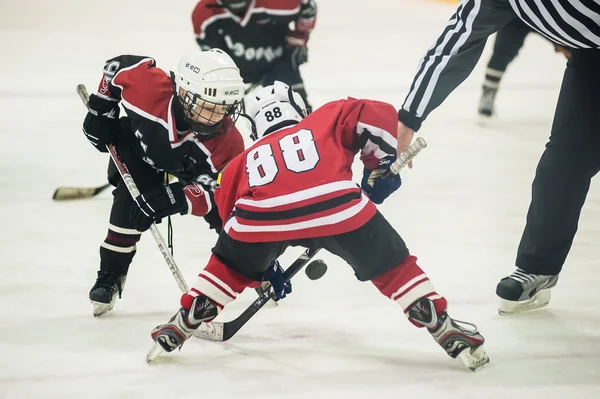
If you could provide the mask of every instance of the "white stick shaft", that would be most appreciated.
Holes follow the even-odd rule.
[[[169,267],[182,293],[185,293],[189,291],[188,287],[174,259],[168,250],[168,247],[158,229],[155,223],[150,226],[150,230],[158,246],[160,251]],[[110,144],[107,145],[107,149],[121,176],[128,190],[133,198],[136,198],[140,193],[134,181],[125,164],[119,156],[114,145]],[[88,107],[89,95],[85,86],[81,84],[77,86],[77,92],[84,104]]]
[[[155,223],[150,226],[150,230],[160,251],[169,267],[182,293],[185,293],[189,291],[188,287],[179,269],[176,264],[174,259],[170,253],[164,239],[160,233]],[[114,145],[110,144],[107,147],[111,157],[117,168],[129,192],[134,199],[141,194],[125,164],[120,158]]]
[[[406,152],[401,153],[397,160],[390,166],[390,169],[393,174],[397,174],[423,149],[427,147],[426,141],[422,138],[418,137],[413,144],[410,145]]]

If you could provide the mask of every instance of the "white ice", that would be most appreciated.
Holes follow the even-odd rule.
[[[498,317],[495,283],[512,269],[530,197],[530,184],[549,132],[565,61],[545,40],[532,34],[507,73],[497,100],[499,119],[493,128],[476,126],[476,108],[490,45],[472,76],[425,122],[421,132],[429,144],[405,178],[403,187],[380,208],[408,243],[440,293],[449,299],[451,316],[478,324],[492,362],[477,374],[448,358],[425,331],[414,328],[405,318],[399,306],[380,295],[372,285],[356,281],[348,265],[330,255],[323,255],[330,271],[316,283],[301,275],[294,280],[294,293],[278,307],[265,308],[232,341],[222,344],[192,340],[151,367],[144,360],[151,343],[150,329],[167,320],[177,310],[180,293],[150,234],[141,238],[123,297],[108,316],[94,319],[87,296],[99,264],[98,247],[105,236],[111,200],[109,192],[89,201],[57,203],[50,200],[54,188],[65,185],[96,186],[104,183],[107,157],[96,152],[80,133],[85,111],[75,93],[75,84],[84,83],[92,90],[97,86],[104,60],[125,52],[153,56],[164,69],[174,69],[181,52],[195,46],[189,18],[195,1],[121,0],[83,1],[3,0],[0,9],[0,188],[1,192],[0,363],[0,398],[140,398],[144,397],[279,398],[585,398],[600,397],[600,314],[598,310],[600,192],[593,186],[582,214],[579,231],[549,308],[526,317]],[[319,0],[319,22],[310,42],[310,63],[302,68],[313,105],[348,96],[374,98],[401,106],[421,55],[428,49],[454,12],[455,4],[403,0]],[[204,265],[215,238],[201,219],[176,217],[175,223],[175,257],[189,283]],[[233,318],[254,299],[254,292],[247,292],[223,314],[223,319]],[[285,255],[288,260],[300,253],[298,249]]]

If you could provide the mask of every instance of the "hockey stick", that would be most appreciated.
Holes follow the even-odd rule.
[[[242,314],[232,321],[226,322],[216,322],[202,323],[199,328],[195,331],[193,335],[198,338],[215,341],[226,341],[233,337],[272,297],[274,292],[269,288],[260,295]],[[320,250],[320,248],[315,249],[306,249],[284,272],[285,281],[287,282],[305,266]]]
[[[111,186],[109,183],[107,183],[99,187],[70,187],[66,186],[62,187],[58,187],[53,194],[52,199],[56,201],[73,200],[84,199],[91,198],[99,194],[104,191]]]
[[[237,333],[268,301],[272,295],[272,290],[268,289],[259,296],[242,314],[232,321],[226,322],[216,322],[202,323],[198,329],[194,332],[194,336],[203,339],[215,341],[227,341]],[[415,142],[408,148],[406,152],[402,153],[390,168],[393,174],[398,174],[422,149],[426,148],[427,144],[423,138],[417,138]],[[308,249],[285,271],[284,275],[288,281],[300,270],[308,263],[310,259],[316,255],[320,249]]]
[[[160,251],[168,265],[182,293],[188,292],[188,287],[183,277],[172,256],[169,252],[166,244],[155,223],[150,226],[150,230],[158,246]],[[141,194],[140,193],[127,167],[123,161],[119,156],[114,145],[109,143],[106,147],[126,186],[132,197],[134,199]],[[82,83],[77,86],[77,92],[85,106],[88,107],[89,95],[86,88]]]
[[[422,138],[418,137],[413,144],[410,145],[406,152],[401,153],[397,160],[390,166],[390,171],[384,175],[384,178],[389,176],[391,174],[397,175],[421,150],[427,147],[426,141]]]
[[[111,186],[110,182],[98,187],[74,187],[68,186],[58,187],[55,191],[53,195],[52,199],[56,201],[72,200],[87,199],[95,196],[101,193]],[[168,174],[169,183],[175,176]]]

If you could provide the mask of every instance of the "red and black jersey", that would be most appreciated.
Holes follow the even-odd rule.
[[[181,111],[174,94],[172,79],[166,72],[156,66],[155,60],[149,57],[126,55],[122,55],[106,61],[104,75],[98,89],[98,95],[106,99],[120,102],[127,114],[128,130],[121,133],[131,135],[132,146],[144,161],[155,168],[172,174],[184,180],[192,180],[203,173],[214,177],[230,160],[243,151],[244,145],[242,136],[235,127],[224,134],[201,140],[189,128],[182,116]]]
[[[201,0],[196,6],[192,14],[192,22],[197,41],[202,49],[219,48],[228,53],[232,58],[240,70],[242,77],[246,83],[255,83],[279,61],[283,54],[285,43],[285,38],[289,30],[288,26],[290,22],[295,21],[300,12],[300,0],[253,0],[243,17],[239,17],[220,5],[214,0]]]
[[[315,111],[298,124],[275,132],[265,136],[229,163],[220,176],[220,187],[215,190],[215,200],[227,234],[237,240],[247,242],[269,242],[341,234],[355,229],[366,223],[376,212],[375,206],[353,181],[351,168],[355,155],[361,150],[361,158],[367,167],[373,168],[380,159],[396,152],[397,116],[395,108],[390,104],[374,101],[349,99],[329,103]]]

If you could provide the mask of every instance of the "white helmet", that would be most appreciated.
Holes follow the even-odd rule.
[[[284,127],[299,123],[308,114],[305,103],[300,95],[292,90],[287,84],[276,80],[273,85],[267,86],[261,89],[247,100],[248,114],[253,123],[251,137],[256,140],[274,131]]]
[[[192,126],[192,130],[206,136],[224,132],[232,126],[239,115],[241,108],[241,103],[244,96],[245,87],[238,68],[228,54],[218,49],[212,49],[208,51],[196,50],[185,54],[180,60],[178,67],[174,75],[175,86],[177,97],[184,110],[184,114]],[[210,104],[210,110],[207,110],[206,103]]]

